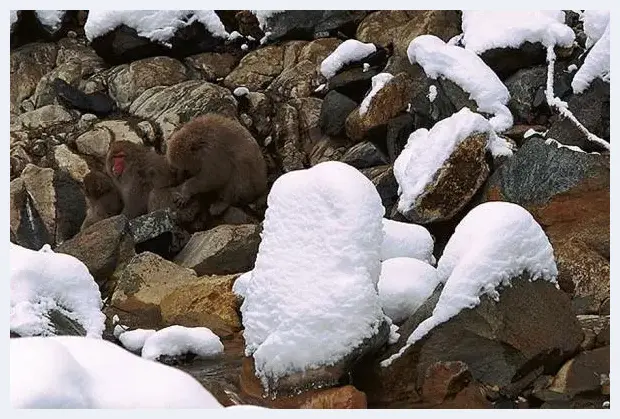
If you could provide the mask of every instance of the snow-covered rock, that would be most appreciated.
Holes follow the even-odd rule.
[[[359,111],[360,115],[364,115],[367,112],[371,102],[376,94],[391,80],[395,77],[389,73],[379,73],[371,79],[372,86],[370,92],[366,96],[360,105]]]
[[[10,328],[14,332],[22,336],[45,335],[52,335],[56,332],[49,318],[50,311],[57,311],[75,321],[84,328],[87,337],[101,338],[104,328],[105,315],[101,311],[102,303],[99,288],[85,265],[73,256],[53,252],[47,244],[38,252],[10,243]]]
[[[603,35],[610,21],[610,10],[586,10],[580,15],[580,20],[583,21],[583,27],[587,37],[585,46],[588,48],[592,47]]]
[[[197,381],[188,374],[177,369],[141,358],[112,343],[103,340],[78,337],[57,336],[53,337],[29,337],[10,340],[10,395],[12,408],[117,408],[122,409],[145,408],[222,408],[221,404]]]
[[[35,15],[40,23],[51,33],[58,31],[61,27],[66,11],[62,10],[35,10]]]
[[[412,64],[417,63],[423,68],[427,76],[433,79],[443,77],[455,83],[471,96],[469,97],[476,101],[479,111],[495,115],[489,121],[494,130],[500,132],[506,130],[512,126],[513,122],[512,114],[506,106],[510,98],[508,90],[498,77],[484,62],[478,55],[470,50],[456,46],[446,44],[439,38],[433,35],[423,35],[414,39],[410,44],[407,51],[409,60]]]
[[[582,65],[575,74],[571,84],[574,93],[579,94],[585,91],[594,79],[599,78],[605,81],[609,82],[610,78],[610,30],[610,24],[608,24],[603,33],[588,53]]]
[[[486,295],[497,300],[500,288],[510,286],[511,280],[523,274],[527,274],[531,281],[543,280],[555,283],[558,273],[551,244],[541,227],[527,210],[517,204],[497,201],[481,204],[470,211],[457,226],[438,263],[437,270],[438,279],[445,284],[431,317],[420,323],[407,339],[407,343],[398,353],[383,361],[382,365],[387,366],[404,353],[407,348],[423,337],[436,326],[447,321],[458,314],[461,310],[477,306],[480,302],[480,297]]]
[[[381,249],[381,260],[385,261],[392,258],[415,258],[430,264],[435,264],[436,261],[433,255],[434,241],[433,237],[425,227],[415,224],[400,222],[384,218],[383,221],[383,228],[384,236]]]
[[[273,389],[273,384],[287,376],[336,364],[376,337],[385,322],[376,288],[381,268],[382,218],[385,211],[375,187],[365,176],[351,166],[339,162],[331,161],[318,164],[310,169],[289,172],[277,179],[270,191],[259,252],[241,309],[246,343],[246,355],[254,357],[256,373],[265,388]]]
[[[320,69],[321,73],[325,78],[329,79],[335,75],[342,68],[346,65],[352,63],[357,62],[376,52],[376,46],[371,43],[363,43],[354,39],[349,39],[341,44],[327,57],[321,62]]]
[[[142,349],[146,340],[156,332],[154,329],[134,329],[136,330],[125,331],[121,332],[117,338],[125,348],[132,352],[140,352]]]
[[[414,313],[432,294],[439,283],[436,268],[418,259],[405,257],[398,257],[386,260],[382,264],[382,269],[378,285],[378,290],[383,310],[388,317],[395,323],[401,323]]]
[[[205,327],[187,327],[176,325],[162,329],[151,335],[146,339],[142,348],[142,357],[148,359],[155,360],[162,356],[176,357],[190,353],[200,357],[209,357],[217,355],[223,352],[224,348],[218,336],[214,334],[211,330]]]

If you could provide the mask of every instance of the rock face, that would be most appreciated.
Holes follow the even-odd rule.
[[[260,225],[221,225],[208,231],[195,233],[187,244],[175,259],[175,263],[187,268],[193,269],[199,275],[218,275],[247,272],[253,268],[260,241]]]
[[[320,119],[320,127],[323,134],[333,136],[337,136],[343,133],[345,128],[345,122],[348,115],[357,107],[357,103],[346,96],[332,89],[325,97],[322,104]]]
[[[319,37],[327,35],[339,28],[352,23],[359,22],[365,15],[366,11],[336,11],[302,10],[290,10],[273,14],[265,19],[261,29],[266,33],[269,33],[268,39],[275,40],[287,37],[294,35],[296,39],[310,39],[313,37]]]
[[[559,273],[558,281],[563,289],[573,295],[577,314],[609,314],[609,236],[609,196],[610,175],[609,156],[580,153],[546,144],[540,139],[532,138],[510,159],[492,175],[485,189],[484,200],[502,200],[516,203],[528,209],[550,238],[557,261]]]
[[[547,281],[530,281],[520,279],[501,292],[498,303],[484,296],[477,308],[464,310],[451,320],[436,327],[426,336],[408,349],[388,367],[382,367],[376,362],[366,363],[354,373],[354,385],[367,394],[369,407],[417,407],[438,399],[425,400],[422,390],[427,369],[437,362],[462,362],[467,365],[473,379],[482,384],[499,388],[500,392],[510,392],[512,383],[525,378],[530,383],[543,371],[555,371],[577,351],[583,338],[583,333],[571,308],[569,298]],[[398,351],[417,324],[430,315],[440,293],[436,292],[399,330],[401,337],[397,343],[389,347],[379,356],[381,360]]]
[[[57,46],[52,43],[32,43],[24,46],[16,50],[11,52],[10,61],[10,109],[11,113],[18,113],[21,102],[29,97],[34,93],[37,86],[42,77],[47,73],[52,70],[55,64],[58,50]]]

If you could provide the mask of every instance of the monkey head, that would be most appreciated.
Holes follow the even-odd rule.
[[[113,190],[114,186],[109,176],[102,172],[96,171],[91,171],[85,176],[83,181],[85,192],[87,197],[91,197],[95,199],[99,198],[103,196]]]
[[[140,146],[129,141],[115,141],[110,145],[106,159],[106,170],[110,176],[117,178],[121,176],[126,170],[128,163],[127,156],[139,156],[142,150]]]

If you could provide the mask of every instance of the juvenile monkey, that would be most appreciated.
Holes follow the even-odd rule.
[[[189,178],[178,187],[174,197],[177,205],[182,206],[192,197],[198,194],[211,193],[215,200],[210,208],[211,215],[219,215],[231,205],[242,205],[250,203],[267,191],[267,172],[266,165],[258,144],[249,131],[234,119],[216,114],[206,114],[189,121],[168,139],[166,158],[171,167],[188,174]]]
[[[106,159],[106,170],[112,179],[122,198],[123,206],[122,214],[131,219],[147,213],[152,190],[173,186],[177,175],[168,165],[164,156],[145,146],[126,141],[116,141],[111,144]]]
[[[123,208],[122,200],[113,183],[109,176],[102,172],[98,171],[91,171],[85,176],[83,181],[87,206],[87,213],[80,230],[83,230],[95,223],[104,219],[120,214]]]

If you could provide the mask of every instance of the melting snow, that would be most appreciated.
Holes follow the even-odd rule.
[[[572,81],[571,86],[575,94],[579,94],[585,91],[594,79],[599,78],[605,81],[609,82],[610,78],[610,25],[608,24],[601,36],[588,53],[582,65],[576,73]]]
[[[371,43],[363,43],[354,39],[349,39],[340,44],[332,53],[323,60],[320,66],[321,73],[325,78],[329,79],[335,75],[343,67],[347,64],[359,61],[376,52],[376,46]]]
[[[249,94],[249,89],[246,87],[238,87],[234,89],[233,94],[234,96],[239,97]]]
[[[224,348],[218,336],[214,334],[211,330],[205,327],[187,327],[175,325],[164,328],[149,336],[144,343],[142,350],[142,357],[148,359],[154,360],[162,356],[178,356],[190,353],[200,357],[210,357],[222,353]]]
[[[603,35],[610,21],[610,10],[587,10],[581,14],[580,19],[583,23],[584,32],[587,34],[586,47],[588,49],[594,45]]]
[[[370,105],[374,97],[393,77],[393,75],[389,73],[380,73],[371,78],[372,87],[369,93],[365,97],[360,105],[359,114],[363,116],[367,112]]]
[[[156,332],[155,330],[151,329],[134,329],[136,330],[126,331],[122,332],[118,337],[119,340],[124,347],[129,350],[133,352],[137,352],[141,351],[143,347],[146,340]]]
[[[383,218],[383,226],[384,236],[381,249],[381,260],[384,261],[393,258],[403,257],[418,259],[434,265],[435,261],[433,254],[434,240],[428,230],[422,226],[415,224],[395,221]]]
[[[438,93],[437,88],[435,85],[430,85],[429,88],[429,92],[427,96],[430,102],[433,103],[436,98]]]
[[[35,14],[37,18],[41,24],[47,27],[53,32],[57,31],[61,26],[63,19],[65,15],[66,11],[62,10],[36,10]]]

